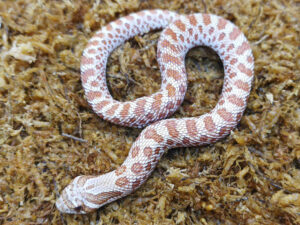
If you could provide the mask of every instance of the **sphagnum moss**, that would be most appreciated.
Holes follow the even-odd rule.
[[[136,1],[50,1],[18,0],[20,1],[0,1],[0,174],[0,224],[196,224],[300,224],[300,139],[299,82],[300,78],[299,27],[299,6],[298,2],[281,0],[269,1],[188,1]],[[246,111],[238,127],[226,138],[210,146],[171,150],[165,154],[150,178],[138,191],[87,216],[60,215],[54,206],[58,194],[76,175],[105,173],[116,168],[124,161],[131,145],[142,130],[116,126],[97,117],[85,100],[80,80],[80,56],[89,39],[95,31],[111,21],[132,12],[152,8],[163,8],[181,13],[204,12],[220,15],[232,21],[244,32],[251,44],[255,58],[255,80]],[[160,87],[160,74],[156,59],[156,44],[160,31],[133,38],[114,51],[108,62],[107,76],[112,96],[121,101],[129,100],[155,92]],[[189,52],[186,62],[189,84],[184,103],[173,117],[192,117],[208,112],[217,102],[223,81],[222,65],[217,55],[207,48],[198,47]]]

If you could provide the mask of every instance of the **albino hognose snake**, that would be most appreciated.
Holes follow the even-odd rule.
[[[118,169],[99,176],[78,176],[65,188],[56,203],[57,208],[62,212],[83,214],[94,210],[108,203],[127,195],[135,190],[146,181],[158,162],[165,150],[176,147],[197,146],[214,142],[230,133],[239,121],[246,106],[247,99],[250,93],[253,74],[254,61],[249,43],[243,34],[234,24],[220,17],[209,14],[194,14],[183,16],[165,10],[147,10],[134,13],[110,23],[99,31],[92,37],[84,51],[81,61],[81,77],[87,100],[94,110],[101,118],[123,126],[142,127],[152,123],[143,130],[132,146],[128,156],[124,162]],[[107,58],[114,49],[128,39],[136,35],[145,33],[153,29],[163,29],[158,44],[157,58],[162,76],[161,90],[151,95],[128,102],[118,102],[111,97],[106,84],[106,68]],[[187,52],[192,48],[201,45],[207,46],[216,51],[223,63],[225,76],[222,92],[219,101],[213,110],[199,117],[161,120],[175,112],[182,102],[187,88],[187,79],[184,60]]]

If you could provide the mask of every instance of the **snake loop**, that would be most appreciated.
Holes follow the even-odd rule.
[[[124,196],[132,192],[145,182],[155,167],[165,150],[176,147],[197,146],[214,142],[229,134],[239,121],[244,111],[251,88],[253,77],[254,61],[249,43],[241,31],[232,23],[218,16],[198,13],[185,16],[179,16],[171,12],[159,10],[148,10],[132,14],[109,24],[96,34],[90,41],[81,61],[82,81],[88,101],[98,115],[115,123],[123,125],[140,127],[170,115],[176,110],[183,100],[186,89],[187,81],[184,61],[186,53],[193,47],[201,45],[210,47],[216,51],[223,63],[225,76],[221,96],[215,108],[210,112],[198,117],[160,120],[146,127],[133,144],[125,161],[118,169],[99,176],[78,176],[66,187],[57,201],[56,206],[61,212],[70,213],[87,213]],[[142,33],[157,28],[165,28],[161,34],[158,45],[158,51],[157,55],[162,75],[162,85],[160,91],[150,96],[141,98],[131,102],[121,103],[112,99],[107,89],[105,77],[105,69],[107,58],[111,51],[125,40],[138,33]]]

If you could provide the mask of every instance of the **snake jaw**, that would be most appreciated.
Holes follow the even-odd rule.
[[[86,210],[87,207],[84,204],[84,202],[80,193],[80,187],[76,184],[77,182],[77,178],[75,178],[63,191],[61,195],[57,200],[56,202],[56,206],[59,211],[63,213],[74,214],[85,214],[91,210]]]

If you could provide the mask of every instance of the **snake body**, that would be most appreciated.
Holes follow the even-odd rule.
[[[160,10],[146,10],[138,13],[134,13],[110,23],[95,34],[84,51],[81,62],[82,82],[88,101],[99,116],[114,123],[126,126],[142,127],[147,124],[152,123],[144,129],[133,144],[126,159],[122,165],[114,171],[98,176],[78,176],[65,188],[56,203],[57,208],[62,212],[81,214],[90,212],[108,203],[127,195],[135,190],[146,181],[166,149],[178,147],[195,146],[212,143],[229,134],[239,121],[246,106],[247,99],[250,93],[253,76],[254,61],[249,43],[241,31],[229,21],[215,15],[205,14],[178,15],[172,12]],[[106,85],[105,70],[107,59],[112,50],[134,35],[147,32],[152,29],[163,29],[158,44],[157,58],[162,75],[161,89],[150,96],[139,98],[134,101],[122,103],[112,99]],[[208,46],[217,52],[223,63],[225,76],[221,96],[215,108],[208,113],[198,117],[160,120],[172,114],[179,106],[183,100],[187,87],[187,80],[184,60],[187,52],[192,48],[201,45]]]

